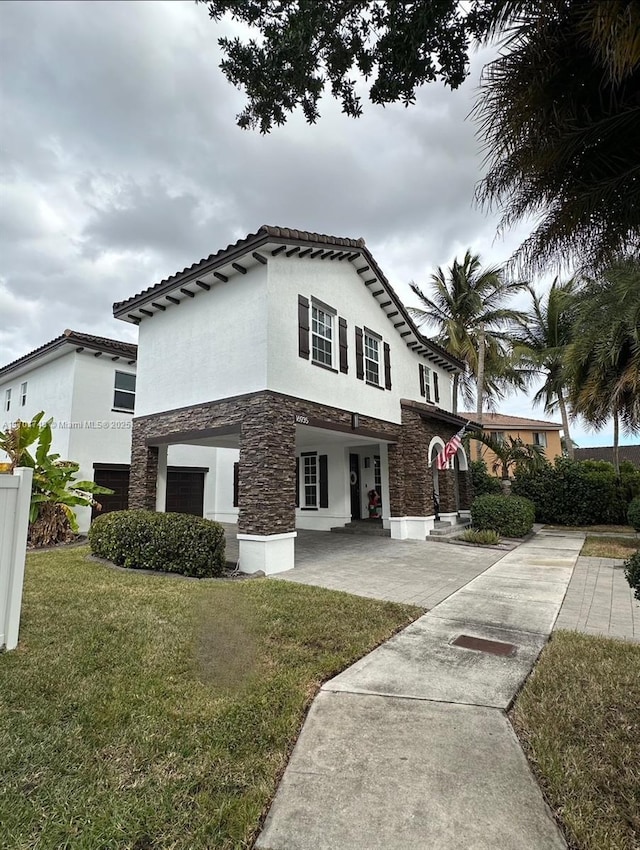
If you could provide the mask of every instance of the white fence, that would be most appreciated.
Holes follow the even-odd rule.
[[[21,608],[24,571],[32,481],[32,469],[18,468],[13,475],[0,474],[0,650],[4,645],[8,651],[17,647]]]

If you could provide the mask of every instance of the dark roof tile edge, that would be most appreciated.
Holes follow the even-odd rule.
[[[34,360],[50,351],[67,344],[78,346],[85,346],[108,353],[129,355],[131,359],[137,359],[137,345],[135,344],[92,335],[65,329],[64,333],[0,368],[0,377],[8,374],[20,366]]]

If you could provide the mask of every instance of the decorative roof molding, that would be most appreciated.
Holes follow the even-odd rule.
[[[6,365],[0,369],[0,379],[14,371],[23,367],[58,349],[68,345],[77,349],[86,349],[98,353],[103,353],[133,361],[137,360],[137,345],[113,339],[77,332],[66,328],[61,335]]]

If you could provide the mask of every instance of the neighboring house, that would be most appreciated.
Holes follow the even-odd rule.
[[[420,333],[363,241],[266,226],[265,227],[113,307],[115,317],[139,326],[137,395],[133,432],[129,506],[162,510],[167,484],[167,449],[176,446],[206,446],[237,451],[235,466],[220,464],[213,518],[227,517],[225,500],[232,496],[237,505],[241,570],[275,572],[293,567],[296,528],[327,530],[367,516],[368,491],[375,488],[381,496],[383,522],[394,538],[424,539],[435,524],[437,494],[441,517],[455,519],[459,510],[469,509],[470,487],[464,450],[446,470],[436,471],[435,456],[465,421],[452,413],[452,378],[464,365]]]
[[[114,495],[98,497],[105,511],[127,507],[131,445],[131,429],[136,396],[136,371],[137,345],[78,332],[67,330],[60,336],[0,369],[0,426],[3,430],[17,420],[30,421],[40,410],[54,422],[52,450],[63,458],[80,463],[78,480],[93,480],[114,490]],[[205,475],[217,460],[211,450],[177,448],[172,454],[166,508],[202,514],[204,503],[216,504],[212,486],[205,487]],[[90,508],[78,508],[76,512],[81,532],[85,532],[91,522]]]
[[[574,452],[576,460],[591,460],[606,461],[613,464],[613,446],[606,446],[604,447],[576,448]],[[619,447],[619,462],[627,461],[633,463],[636,467],[640,468],[640,445],[624,445]]]
[[[504,441],[511,437],[515,439],[519,438],[525,445],[536,445],[543,448],[546,457],[551,463],[556,456],[562,456],[560,432],[562,425],[552,422],[503,414],[484,412],[482,418],[482,425],[484,431],[499,441]],[[470,460],[478,460],[478,447],[480,451],[480,456],[486,463],[490,473],[501,475],[500,470],[494,473],[493,465],[496,461],[496,456],[489,448],[475,440],[470,440]],[[477,414],[462,412],[461,416],[472,420]]]

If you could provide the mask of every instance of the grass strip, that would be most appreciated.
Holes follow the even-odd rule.
[[[611,639],[559,631],[554,633],[511,713],[512,722],[552,809],[565,828],[570,847],[579,850],[639,850],[640,839],[640,645]]]

